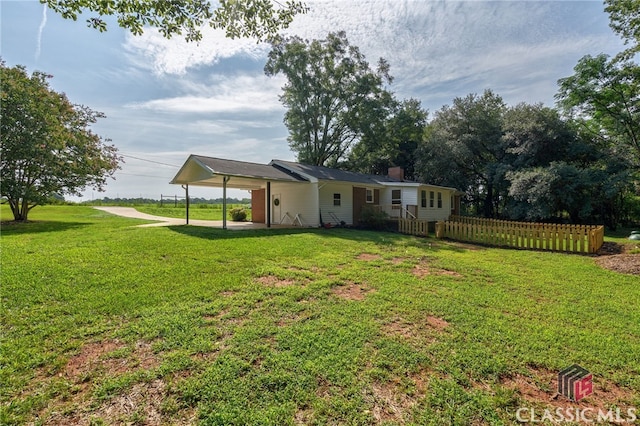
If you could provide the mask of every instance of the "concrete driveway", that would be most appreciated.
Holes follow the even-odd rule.
[[[129,207],[95,206],[94,208],[108,213],[124,217],[155,221],[155,223],[139,225],[136,226],[143,227],[186,225],[186,219],[182,218],[181,219],[158,216],[142,213],[133,208]],[[227,229],[233,230],[252,229],[266,229],[266,224],[247,222],[234,222],[229,220],[227,223]],[[197,220],[189,219],[189,225],[197,226],[223,228],[223,221]]]

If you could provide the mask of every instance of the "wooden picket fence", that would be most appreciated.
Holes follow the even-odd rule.
[[[507,221],[470,217],[452,216],[449,221],[441,221],[436,224],[436,237],[497,246],[503,246],[526,249],[545,250],[584,253],[596,253],[604,243],[604,226],[568,225]]]
[[[428,221],[424,220],[411,219],[407,219],[399,218],[398,221],[398,230],[400,233],[419,236],[428,236]]]

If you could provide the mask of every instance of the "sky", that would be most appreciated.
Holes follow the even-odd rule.
[[[0,0],[0,55],[7,66],[22,65],[30,72],[37,70],[53,75],[50,85],[53,90],[66,93],[70,101],[107,114],[91,129],[114,144],[126,161],[101,193],[88,188],[80,197],[65,197],[76,202],[106,197],[117,198],[184,196],[182,187],[168,184],[190,154],[262,163],[275,159],[296,160],[287,143],[288,130],[283,123],[284,109],[279,100],[285,80],[281,76],[267,77],[263,71],[270,45],[249,39],[229,40],[218,30],[203,28],[203,41],[189,43],[179,36],[167,40],[152,28],[135,37],[108,20],[108,31],[103,33],[86,26],[87,13],[75,21],[64,19],[35,0]],[[572,75],[574,66],[581,57],[603,53],[614,55],[624,48],[623,42],[611,29],[601,1],[306,0],[310,12],[297,16],[285,34],[323,40],[330,31],[345,30],[351,45],[357,46],[373,67],[381,56],[389,62],[394,80],[389,88],[399,99],[416,98],[431,116],[454,99],[490,89],[511,106],[523,102],[553,106],[558,79]],[[221,189],[189,187],[191,197],[217,198],[223,194]],[[232,190],[229,196],[249,197],[248,191]]]

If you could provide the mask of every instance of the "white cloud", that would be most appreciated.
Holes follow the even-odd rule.
[[[197,83],[188,79],[179,84],[182,90],[188,92],[184,95],[150,100],[148,101],[128,104],[127,108],[138,109],[145,109],[162,112],[185,113],[247,113],[281,111],[282,107],[278,100],[282,79],[278,78],[271,78],[261,74],[256,76],[244,75],[225,77],[220,76],[201,83]]]
[[[603,23],[602,16],[595,16],[592,10],[603,7],[598,3],[531,1],[520,2],[381,0],[306,0],[311,9],[307,14],[297,16],[285,34],[295,34],[308,39],[324,37],[330,31],[345,30],[352,45],[358,46],[372,65],[382,56],[391,63],[391,72],[396,78],[395,88],[404,96],[413,96],[416,87],[442,84],[444,82],[465,79],[479,82],[480,87],[492,83],[491,72],[504,65],[503,74],[514,68],[540,68],[555,69],[557,63],[567,61],[568,56],[573,63],[592,48],[605,49],[612,37],[604,24],[604,34],[586,36],[594,22]],[[144,58],[144,62],[158,73],[182,75],[203,66],[215,64],[225,58],[246,57],[265,61],[269,45],[256,43],[252,40],[227,40],[221,31],[203,28],[203,41],[197,44],[185,42],[178,38],[167,40],[157,33],[149,31],[141,37],[129,37],[126,48]],[[202,107],[217,108],[212,102],[206,102]],[[552,75],[554,81],[560,76]]]
[[[215,64],[222,59],[230,58],[239,55],[251,58],[261,58],[269,52],[269,45],[250,39],[241,39],[231,40],[225,37],[223,31],[213,29],[207,26],[202,28],[204,36],[200,42],[186,42],[183,37],[177,36],[167,40],[156,29],[148,29],[140,36],[128,35],[124,46],[132,62],[139,67],[153,70],[153,72],[160,75],[165,74],[184,75],[188,69],[203,65]]]

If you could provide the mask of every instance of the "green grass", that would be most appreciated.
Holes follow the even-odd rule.
[[[196,220],[223,220],[222,206],[221,204],[210,205],[204,204],[196,205],[191,205],[189,212],[189,218]],[[184,218],[186,213],[185,207],[174,207],[162,206],[164,207],[145,205],[134,206],[139,211],[143,213],[159,216],[177,218]],[[238,205],[231,204],[227,205],[227,211],[229,211],[233,208],[238,207],[247,207],[244,205]],[[247,213],[247,221],[251,221],[251,209],[246,209]],[[229,219],[231,217],[227,214]]]
[[[0,347],[0,424],[91,424],[198,423],[210,425],[285,424],[516,424],[515,412],[521,406],[552,407],[564,401],[551,402],[557,371],[575,362],[593,372],[596,392],[579,406],[640,406],[640,278],[602,270],[590,256],[482,248],[402,235],[340,229],[227,231],[189,226],[136,228],[141,221],[116,217],[87,207],[37,207],[30,215],[31,223],[2,225],[2,343]],[[5,205],[1,207],[2,219],[11,217]]]

